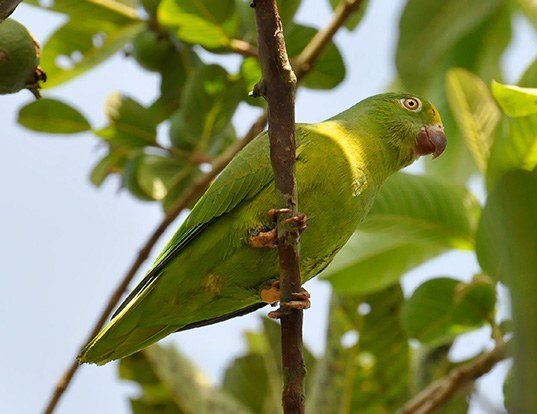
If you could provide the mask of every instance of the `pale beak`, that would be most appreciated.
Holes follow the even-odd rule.
[[[447,145],[447,141],[442,124],[436,124],[434,125],[427,125],[421,128],[417,136],[416,142],[414,147],[414,151],[417,156],[421,156],[431,154],[433,154],[433,158],[437,158],[443,152]]]

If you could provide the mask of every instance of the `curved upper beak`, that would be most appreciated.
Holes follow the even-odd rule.
[[[440,124],[428,125],[421,128],[417,136],[416,142],[414,147],[414,151],[417,156],[421,156],[431,154],[433,154],[433,158],[436,158],[443,153],[447,144],[447,140],[444,131],[443,125],[439,123]]]

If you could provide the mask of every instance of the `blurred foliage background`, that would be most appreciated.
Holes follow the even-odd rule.
[[[365,222],[320,277],[332,285],[324,354],[315,356],[307,350],[307,413],[394,413],[432,381],[443,377],[456,367],[476,361],[482,354],[455,363],[449,359],[450,349],[459,336],[488,324],[491,334],[489,347],[499,347],[513,336],[514,368],[505,390],[507,411],[517,413],[537,412],[534,392],[537,388],[537,310],[534,298],[537,294],[537,61],[533,60],[516,84],[506,84],[500,62],[512,40],[514,17],[522,14],[537,27],[537,6],[532,0],[408,0],[400,17],[395,63],[398,73],[387,89],[410,91],[430,98],[440,108],[449,142],[446,154],[433,162],[425,161],[421,174],[398,173],[387,182]],[[141,201],[159,204],[168,215],[192,185],[213,167],[240,138],[232,121],[239,105],[248,104],[256,114],[263,111],[264,103],[247,95],[261,75],[256,56],[256,35],[253,14],[244,0],[61,0],[49,1],[27,0],[30,4],[64,16],[64,22],[43,44],[41,64],[49,78],[40,101],[32,101],[18,110],[18,122],[29,130],[51,134],[74,134],[91,131],[105,151],[90,172],[90,180],[97,188],[112,177],[119,177],[123,189]],[[156,345],[119,362],[119,377],[139,384],[141,392],[130,400],[132,413],[279,413],[280,405],[279,335],[276,323],[264,319],[261,330],[245,333],[246,352],[230,363],[219,385],[207,383],[199,369],[177,349]],[[146,105],[129,96],[129,91],[111,91],[104,109],[107,123],[93,126],[74,96],[70,103],[49,97],[48,90],[83,75],[119,52],[160,77],[156,100]],[[449,267],[423,283],[408,298],[403,295],[399,281],[408,271],[452,249],[474,252],[481,268],[471,281],[463,282]],[[331,42],[299,87],[328,91],[338,86],[354,68],[346,66],[337,44]],[[284,0],[280,4],[289,55],[295,63],[319,29],[294,20],[302,0]],[[474,385],[471,381],[438,412],[466,413]],[[498,289],[507,285],[512,298],[512,318],[498,318]],[[356,31],[371,1],[363,1],[341,30]],[[241,61],[236,72],[217,62],[231,54]],[[330,0],[331,7],[344,7],[336,0]]]

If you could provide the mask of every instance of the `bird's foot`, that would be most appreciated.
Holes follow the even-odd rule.
[[[293,216],[284,220],[283,222],[292,226],[294,231],[295,230],[301,233],[307,229],[307,216],[303,213],[298,212]],[[280,209],[273,209],[269,210],[268,214],[271,219],[276,223],[278,215],[285,214],[293,214],[293,210],[286,208]]]
[[[277,233],[276,229],[271,229],[271,230],[259,232],[258,234],[250,236],[249,241],[250,246],[256,248],[275,248],[278,246]]]
[[[276,310],[268,313],[268,317],[275,319],[283,318],[290,310],[304,310],[311,307],[310,295],[308,291],[301,287],[299,292],[292,293],[292,300],[287,302],[280,302],[280,307]],[[262,289],[260,292],[261,300],[275,307],[280,300],[280,281],[276,280],[268,289]]]
[[[256,248],[276,248],[278,245],[278,238],[277,231],[275,228],[265,231],[261,231],[254,235],[250,236],[249,241],[250,246]],[[284,220],[284,222],[292,227],[292,229],[301,233],[307,228],[307,218],[305,214],[301,213],[297,213],[297,214]],[[269,217],[275,222],[277,221],[277,216],[281,214],[291,214],[294,212],[290,209],[271,209],[268,213]]]

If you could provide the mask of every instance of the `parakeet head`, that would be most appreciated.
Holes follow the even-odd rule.
[[[406,93],[388,93],[373,96],[362,101],[359,105],[366,108],[366,114],[374,120],[376,128],[385,143],[393,148],[398,152],[400,161],[407,165],[420,156],[432,154],[434,158],[438,157],[445,149],[447,142],[439,112],[432,103],[425,99]]]

